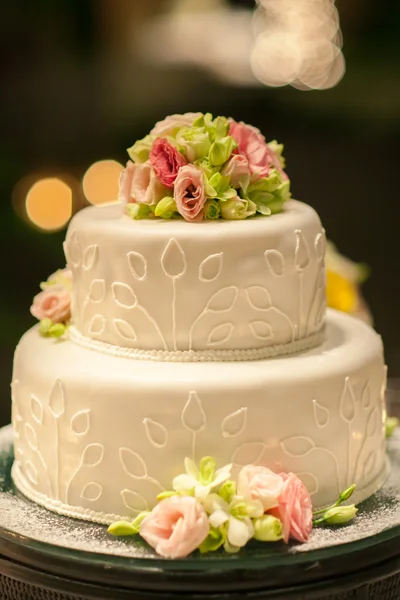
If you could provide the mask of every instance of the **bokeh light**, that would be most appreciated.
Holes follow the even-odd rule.
[[[26,195],[25,206],[26,214],[29,220],[35,225],[43,230],[52,231],[59,229],[65,226],[71,217],[72,213],[72,188],[58,177],[38,179],[30,188]]]
[[[336,85],[345,73],[345,61],[341,49],[343,41],[339,25],[339,16],[333,0],[262,0],[258,0],[259,5],[254,17],[254,31],[256,39],[251,56],[251,65],[254,75],[263,83],[269,86],[282,86],[290,84],[299,89],[305,90],[314,89],[327,89]]]
[[[98,204],[113,203],[118,201],[119,179],[122,171],[124,167],[118,162],[114,160],[103,160],[93,163],[87,170],[82,181],[83,190],[86,198],[91,204]]]

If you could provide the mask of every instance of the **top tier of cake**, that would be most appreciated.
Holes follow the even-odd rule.
[[[285,203],[283,211],[268,218],[260,217],[242,221],[220,220],[189,224],[179,219],[153,219],[134,221],[125,214],[120,204],[102,207],[89,207],[76,214],[69,226],[65,246],[68,267],[73,271],[72,337],[90,347],[120,355],[160,355],[178,360],[185,356],[191,359],[248,359],[294,351],[317,343],[325,314],[325,277],[324,266],[325,236],[318,216],[312,208],[300,202],[291,200]]]

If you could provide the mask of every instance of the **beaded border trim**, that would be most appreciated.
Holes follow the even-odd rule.
[[[226,350],[187,350],[181,351],[147,350],[123,347],[92,339],[82,334],[72,325],[68,331],[70,340],[85,348],[93,350],[112,356],[137,360],[172,362],[211,362],[248,361],[257,360],[292,354],[310,349],[320,345],[324,341],[325,331],[324,326],[317,332],[305,338],[291,342],[262,348]]]

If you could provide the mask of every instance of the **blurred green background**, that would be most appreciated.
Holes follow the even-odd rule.
[[[66,228],[50,233],[33,226],[24,213],[24,179],[57,176],[72,183],[74,211],[87,204],[80,182],[89,165],[104,158],[126,163],[125,149],[167,114],[189,111],[208,111],[231,116],[258,126],[268,138],[283,141],[294,196],[316,207],[329,236],[345,255],[370,265],[371,277],[365,286],[365,294],[374,316],[376,329],[383,335],[390,376],[400,376],[400,343],[399,326],[400,286],[399,270],[400,214],[398,190],[400,127],[400,2],[393,0],[337,0],[341,32],[334,38],[339,47],[342,39],[347,69],[342,80],[328,90],[305,90],[290,86],[271,87],[256,80],[250,65],[251,42],[261,26],[271,27],[277,15],[267,11],[254,25],[255,1],[178,0],[174,2],[158,0],[14,0],[3,5],[0,23],[1,76],[0,111],[1,118],[0,155],[0,425],[10,421],[10,383],[13,350],[23,332],[35,322],[28,309],[40,281],[65,263],[62,248]],[[283,76],[283,67],[267,54],[264,63]],[[308,1],[311,22],[313,15],[312,2]]]

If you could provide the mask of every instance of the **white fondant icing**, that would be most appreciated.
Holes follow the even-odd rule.
[[[234,462],[234,475],[241,464],[266,464],[271,468],[304,474],[315,483],[313,501],[316,507],[330,503],[354,478],[361,500],[380,485],[387,470],[385,461],[382,392],[385,376],[381,339],[365,324],[333,311],[328,311],[326,338],[321,347],[291,356],[242,363],[222,362],[196,363],[134,361],[88,350],[68,340],[61,342],[38,336],[37,327],[26,333],[20,342],[19,359],[14,371],[14,381],[18,380],[19,415],[24,424],[15,443],[16,456],[23,458],[13,471],[17,486],[32,499],[63,514],[105,522],[132,515],[124,502],[120,492],[128,490],[140,495],[151,508],[160,490],[170,489],[173,477],[182,471],[185,455],[198,460],[205,455],[214,456],[220,466]],[[32,394],[43,404],[43,425],[38,425],[32,416],[30,401]],[[82,498],[82,490],[93,481],[103,488],[97,500]],[[25,461],[32,463],[38,473],[36,487],[29,479]],[[57,476],[55,449],[57,426],[60,462]],[[370,403],[364,403],[366,385],[369,389]],[[82,411],[90,411],[89,428]]]
[[[72,315],[75,326],[81,334],[115,346],[121,345],[143,351],[205,351],[211,345],[227,351],[261,349],[267,346],[285,345],[293,341],[295,335],[300,340],[315,334],[320,328],[325,314],[322,248],[324,243],[324,234],[318,216],[311,207],[296,201],[285,202],[284,211],[270,218],[256,218],[243,221],[216,221],[189,224],[180,219],[166,220],[154,219],[135,221],[122,214],[121,205],[86,208],[75,215],[68,229],[66,247],[67,262],[73,273]],[[267,338],[253,335],[250,324],[266,318],[275,334]],[[129,323],[133,334],[121,344],[121,333],[114,323]],[[102,315],[104,327],[93,327],[93,318]],[[271,310],[267,315],[259,312]]]

